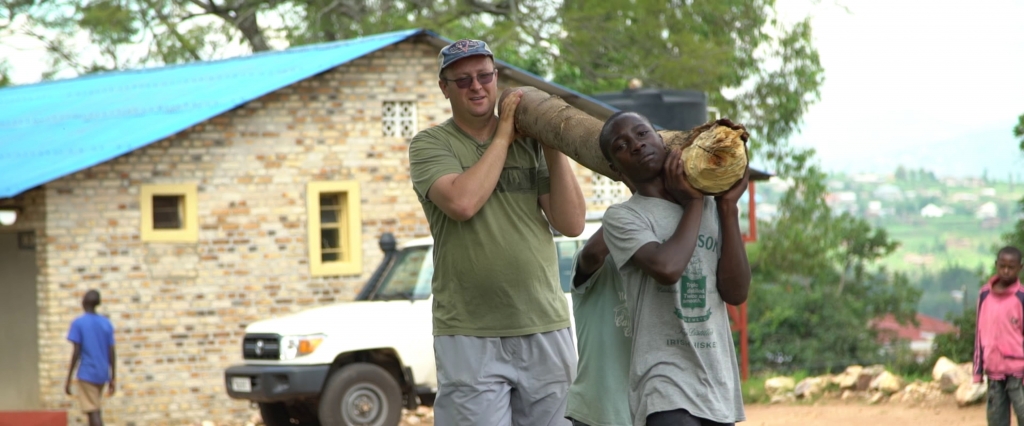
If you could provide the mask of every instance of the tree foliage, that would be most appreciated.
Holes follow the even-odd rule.
[[[1024,219],[1020,219],[1015,224],[1013,229],[1002,237],[1006,245],[1014,246],[1018,248],[1024,249]],[[1020,139],[1020,149],[1024,152],[1024,113],[1018,118],[1018,122],[1012,130],[1013,135]],[[1019,203],[1021,209],[1024,209],[1024,198]]]
[[[863,220],[845,214],[835,214],[824,201],[826,190],[823,172],[810,162],[813,152],[793,150],[786,171],[794,183],[779,202],[779,215],[772,223],[762,223],[756,250],[750,250],[754,283],[749,300],[749,325],[752,369],[807,369],[817,371],[842,368],[848,363],[880,362],[877,335],[868,325],[873,320],[890,313],[903,323],[913,321],[921,291],[901,273],[891,273],[874,266],[874,262],[893,252],[898,246],[883,230],[873,228]]]
[[[969,362],[973,359],[976,331],[977,308],[973,306],[958,314],[947,317],[952,323],[956,329],[956,332],[941,334],[935,337],[934,343],[932,364],[937,360],[939,356],[944,356],[958,363]]]

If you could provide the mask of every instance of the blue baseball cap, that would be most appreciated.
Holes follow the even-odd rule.
[[[438,56],[439,68],[439,76],[446,67],[459,60],[472,56],[486,55],[493,59],[493,54],[484,41],[467,39],[462,39],[442,48]]]

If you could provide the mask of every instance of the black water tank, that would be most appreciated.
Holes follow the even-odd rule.
[[[647,117],[656,125],[665,129],[676,130],[685,130],[708,122],[707,97],[703,92],[691,90],[671,90],[647,88],[640,89],[628,89],[620,92],[596,94],[593,97],[621,110],[637,112]]]

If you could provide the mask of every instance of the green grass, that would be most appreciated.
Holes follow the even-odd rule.
[[[1013,222],[1004,220],[999,227],[983,229],[979,220],[969,216],[949,216],[927,220],[919,220],[914,224],[910,224],[893,221],[881,221],[874,224],[884,228],[893,240],[900,242],[900,246],[895,252],[878,262],[889,270],[906,272],[912,275],[936,270],[948,265],[958,265],[972,270],[980,266],[988,266],[994,258],[994,253],[1001,241],[1002,234],[1012,230]]]

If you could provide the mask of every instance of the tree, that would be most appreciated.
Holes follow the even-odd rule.
[[[1018,117],[1018,121],[1017,125],[1013,128],[1013,135],[1021,139],[1020,145],[1020,149],[1024,152],[1024,113]]]
[[[527,52],[526,46],[550,46],[545,40],[553,37],[553,8],[546,2],[535,0],[506,1],[460,0],[431,1],[415,0],[301,0],[293,1],[257,0],[39,0],[16,0],[29,3],[18,11],[29,20],[19,31],[42,41],[52,56],[52,68],[43,77],[51,77],[59,71],[68,70],[75,74],[213,59],[236,55],[245,51],[260,52],[284,45],[293,46],[345,39],[399,29],[428,28],[453,37],[488,34],[505,57],[520,56],[508,54]],[[89,35],[89,45],[79,46],[73,38],[78,34]],[[527,60],[539,60],[540,56],[526,53]]]
[[[792,150],[788,160],[781,172],[793,179],[793,185],[779,202],[779,213],[774,222],[761,224],[756,249],[749,251],[754,279],[749,300],[751,369],[808,369],[816,371],[845,367],[849,363],[878,362],[879,345],[876,333],[867,325],[873,320],[891,313],[901,322],[913,322],[920,293],[903,274],[893,274],[873,266],[874,262],[894,251],[897,245],[885,232],[847,214],[835,214],[823,200],[828,188],[824,184],[825,175],[813,162],[813,150]]]
[[[1006,244],[1020,248],[1024,248],[1024,218],[1015,223],[1013,230],[1003,235],[1003,239]],[[1024,113],[1018,119],[1018,123],[1012,130],[1014,136],[1020,139],[1020,149],[1024,152]],[[1024,198],[1019,203],[1019,208],[1024,209]]]
[[[934,365],[939,356],[945,356],[956,362],[970,362],[973,358],[976,333],[977,307],[973,306],[965,310],[960,314],[950,315],[946,318],[951,321],[956,329],[954,332],[937,335],[934,340],[933,355],[930,364]]]

